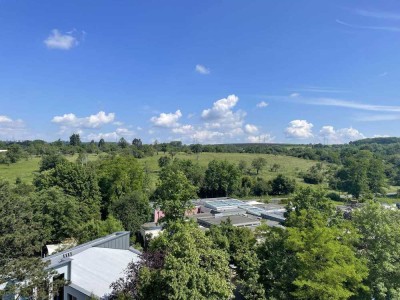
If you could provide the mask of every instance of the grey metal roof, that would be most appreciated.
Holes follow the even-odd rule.
[[[130,231],[124,231],[122,232],[117,232],[94,240],[77,246],[57,253],[53,255],[48,256],[42,259],[45,262],[50,262],[49,267],[51,268],[68,261],[73,256],[81,252],[93,247],[105,247],[110,248],[129,249],[129,239]]]
[[[124,272],[130,262],[138,262],[140,259],[139,255],[129,250],[92,247],[73,256],[71,264],[71,282],[75,285],[90,293],[102,298],[112,291],[110,287],[111,283],[115,282],[120,278],[124,276]]]

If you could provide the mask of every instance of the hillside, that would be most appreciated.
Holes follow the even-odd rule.
[[[210,161],[214,159],[219,160],[223,160],[225,159],[231,162],[237,163],[241,160],[246,161],[249,168],[251,168],[251,163],[254,158],[259,157],[264,157],[267,161],[267,165],[264,169],[260,171],[259,176],[269,180],[279,174],[283,174],[295,178],[298,183],[303,183],[302,179],[297,176],[300,171],[305,171],[316,163],[316,161],[309,160],[287,156],[280,155],[266,154],[231,153],[214,153],[204,152],[199,155],[194,154],[178,153],[175,158],[182,159],[188,159],[194,161],[198,161],[200,166],[205,169]],[[142,164],[150,173],[153,184],[157,178],[157,174],[159,170],[158,159],[163,155],[160,151],[159,155],[143,158],[139,160]],[[276,172],[272,172],[270,169],[273,164],[277,164],[281,166]],[[252,172],[256,172],[253,169]]]
[[[288,156],[267,154],[228,153],[205,153],[200,154],[197,159],[197,155],[193,154],[178,153],[175,158],[182,159],[188,159],[194,161],[198,161],[200,166],[205,169],[210,161],[214,159],[219,160],[227,159],[228,161],[237,163],[241,160],[245,160],[251,169],[251,161],[257,157],[264,157],[267,161],[267,166],[260,172],[259,176],[269,180],[279,174],[283,174],[295,178],[297,182],[302,182],[302,179],[298,178],[298,173],[306,170],[317,162]],[[39,170],[40,157],[36,156],[31,157],[10,165],[0,164],[0,177],[15,183],[16,178],[20,177],[22,181],[28,183],[32,182],[35,172]],[[152,184],[156,185],[158,170],[159,172],[158,159],[163,155],[161,151],[160,154],[140,159],[139,160],[143,167],[147,168],[151,177]],[[281,166],[276,172],[272,172],[270,169],[273,164],[277,164]],[[71,161],[75,161],[78,155],[67,155],[66,158]],[[94,160],[98,159],[98,155],[90,154],[88,160]]]

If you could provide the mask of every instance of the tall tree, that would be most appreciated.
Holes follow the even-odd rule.
[[[192,185],[183,172],[171,166],[167,166],[161,170],[160,175],[159,183],[153,195],[156,205],[164,212],[165,216],[162,220],[168,223],[184,219],[187,211],[193,207],[191,200],[195,198],[197,189],[196,187]]]
[[[55,168],[42,172],[35,177],[34,184],[39,191],[53,187],[59,187],[68,195],[75,197],[79,200],[79,205],[80,217],[85,220],[96,219],[100,218],[100,192],[95,172],[91,167],[87,167],[66,161],[65,162],[58,164]]]
[[[354,224],[361,234],[361,239],[358,246],[359,250],[363,257],[367,259],[367,265],[369,269],[369,274],[365,282],[369,289],[369,293],[364,297],[371,299],[400,299],[400,215],[399,211],[395,211],[384,208],[380,203],[368,202],[360,209],[355,211],[352,216]]]
[[[48,294],[46,283],[53,274],[47,270],[38,255],[47,238],[47,236],[40,222],[37,221],[29,200],[19,195],[14,194],[8,182],[0,181],[0,284],[2,287],[0,290],[0,297],[12,294],[16,295],[17,299],[25,299],[33,296],[33,291],[36,287],[38,292],[37,297],[44,299]]]
[[[144,191],[144,178],[143,169],[135,158],[131,156],[117,156],[104,159],[99,161],[97,170],[98,178],[98,184],[100,188],[102,200],[102,213],[103,217],[108,215],[110,206],[114,200],[118,199],[122,196],[137,191]]]
[[[141,139],[135,138],[134,138],[132,142],[132,145],[137,146],[135,147],[140,148],[142,146],[142,142]]]
[[[300,215],[293,217],[304,219],[299,222],[309,223],[309,218],[312,218],[312,226],[300,227],[288,227],[288,237],[285,243],[285,247],[296,253],[296,259],[298,266],[298,273],[293,283],[296,287],[292,295],[300,299],[347,299],[354,295],[358,294],[360,290],[365,289],[362,283],[363,279],[367,276],[368,270],[363,261],[357,258],[355,250],[349,242],[348,235],[355,234],[355,231],[345,231],[338,227],[327,227],[325,218],[316,214],[309,216],[306,211],[302,211]]]
[[[114,285],[114,296],[121,295],[127,297],[123,299],[175,299],[204,300],[209,299],[216,300],[231,299],[233,295],[232,291],[233,287],[230,281],[230,272],[228,266],[228,257],[223,250],[213,248],[211,240],[193,222],[186,222],[173,224],[173,235],[165,232],[151,243],[150,253],[163,253],[163,255],[151,255],[159,259],[146,260],[150,255],[144,254],[145,258],[139,265],[131,267],[127,277],[122,279]]]
[[[118,143],[118,146],[121,148],[126,148],[130,145],[129,144],[124,137],[121,137]]]
[[[348,156],[345,160],[342,168],[337,171],[336,176],[338,179],[338,185],[339,189],[349,193],[358,199],[364,194],[371,193],[379,193],[385,185],[384,169],[381,160],[376,157],[370,152],[366,150],[361,150],[354,155]]]
[[[145,194],[139,191],[135,191],[133,192],[122,196],[114,201],[111,206],[111,211],[114,216],[121,221],[125,229],[129,231],[133,234],[140,230],[140,227],[143,223],[148,222],[152,211],[148,200]]]
[[[73,146],[80,146],[81,144],[80,135],[75,133],[70,136],[70,145]]]
[[[208,196],[214,197],[223,196],[227,196],[237,191],[240,185],[240,172],[237,166],[231,163],[226,160],[222,161],[212,160],[208,165],[205,175],[204,186],[203,188]]]
[[[252,160],[252,164],[253,168],[256,170],[257,176],[259,173],[259,171],[267,165],[267,162],[265,158],[261,157],[258,157]]]

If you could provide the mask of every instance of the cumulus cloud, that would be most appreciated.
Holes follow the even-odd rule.
[[[203,75],[207,75],[210,74],[210,69],[204,66],[205,65],[198,64],[195,66],[195,70],[198,74],[199,73]]]
[[[245,115],[246,117],[246,112],[239,110],[235,111],[231,110],[235,107],[239,100],[237,96],[233,95],[229,95],[228,97],[218,100],[214,102],[212,107],[208,109],[203,110],[201,116],[202,120],[206,122],[205,124],[206,128],[210,129],[227,128],[235,128],[242,127],[244,120]]]
[[[254,125],[250,124],[246,124],[244,128],[245,132],[249,134],[256,134],[258,131],[258,127]]]
[[[78,39],[72,34],[75,32],[71,32],[63,34],[57,29],[53,29],[48,37],[44,40],[44,44],[45,44],[47,48],[52,49],[68,50],[78,45],[79,43]]]
[[[12,122],[12,119],[4,115],[0,115],[0,123],[8,123]]]
[[[208,142],[221,142],[221,139],[224,135],[224,133],[216,131],[204,130],[199,130],[195,132],[194,132],[191,138],[197,142],[201,143]]]
[[[188,134],[193,132],[194,131],[194,127],[193,126],[188,124],[189,125],[182,125],[178,127],[172,129],[173,134],[174,133],[181,134]]]
[[[269,104],[264,101],[262,101],[256,104],[258,105],[255,105],[259,108],[263,108],[268,106]]]
[[[83,128],[99,128],[103,125],[108,124],[113,122],[115,118],[115,113],[106,113],[101,111],[96,114],[85,117],[77,117],[75,114],[71,113],[53,117],[52,122],[60,125],[64,127]]]
[[[129,139],[133,137],[135,133],[135,132],[127,128],[117,128],[115,131],[106,133],[90,133],[83,138],[86,140],[93,140],[97,141],[101,139],[103,139],[106,141],[116,141],[123,137]]]
[[[15,120],[5,115],[0,115],[0,139],[6,140],[10,140],[23,139],[32,138],[32,136],[28,135],[28,131],[26,127],[24,122],[20,119]]]
[[[319,132],[319,136],[323,138],[325,142],[332,144],[336,144],[345,143],[351,141],[365,138],[364,134],[363,134],[356,129],[352,128],[353,127],[347,128],[336,129],[332,126],[328,125],[322,127]]]
[[[170,128],[179,126],[178,120],[182,117],[182,114],[180,110],[178,110],[174,113],[162,113],[158,116],[153,116],[150,120],[154,125],[155,126],[159,127]]]
[[[286,136],[289,138],[302,139],[312,138],[313,136],[312,130],[313,126],[313,124],[305,120],[294,120],[289,123],[289,126],[285,129]]]
[[[251,143],[268,143],[273,141],[274,139],[274,137],[269,134],[262,134],[257,136],[251,135],[253,136],[248,136],[248,141]]]

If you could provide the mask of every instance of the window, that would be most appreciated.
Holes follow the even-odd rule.
[[[76,297],[69,294],[67,294],[68,296],[67,295],[67,300],[77,300],[77,298]]]

